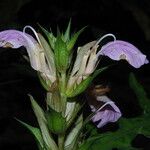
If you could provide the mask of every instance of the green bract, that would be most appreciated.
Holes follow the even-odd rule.
[[[65,72],[68,67],[69,57],[69,52],[68,52],[66,43],[62,40],[60,36],[58,36],[55,43],[54,49],[55,59],[56,67],[59,72]]]
[[[42,108],[34,98],[30,95],[31,104],[38,123],[36,128],[21,121],[19,122],[29,129],[36,139],[39,150],[99,150],[97,149],[106,150],[111,150],[111,148],[131,149],[131,139],[133,139],[137,132],[146,136],[150,136],[150,130],[147,130],[150,125],[149,121],[150,115],[150,103],[143,89],[137,82],[133,75],[130,76],[130,83],[132,88],[139,99],[140,104],[144,111],[140,116],[136,118],[126,119],[124,118],[120,120],[119,125],[120,129],[114,133],[110,132],[99,135],[91,135],[91,137],[87,136],[91,132],[83,130],[86,124],[91,120],[94,122],[101,123],[96,126],[101,127],[107,123],[117,121],[121,115],[119,108],[111,100],[104,98],[107,96],[97,96],[93,97],[89,95],[88,100],[77,96],[84,92],[92,82],[94,78],[109,67],[106,67],[96,70],[99,62],[99,57],[107,56],[115,60],[125,59],[133,66],[137,68],[144,64],[148,63],[146,56],[141,53],[138,49],[128,42],[117,40],[113,34],[107,34],[101,37],[98,41],[94,40],[85,44],[85,45],[78,47],[76,51],[74,50],[74,46],[79,36],[85,28],[85,27],[71,35],[71,21],[70,21],[66,30],[62,33],[57,27],[57,34],[48,31],[41,26],[41,29],[45,35],[38,33],[30,26],[25,26],[23,32],[13,29],[0,32],[0,47],[17,49],[22,46],[26,48],[32,68],[37,71],[40,81],[46,92],[46,97],[44,102],[46,103],[45,108]],[[93,103],[89,105],[93,113],[84,120],[83,109],[82,108],[90,98],[96,101],[96,107]],[[105,37],[111,37],[115,40],[108,43],[100,48],[99,49],[100,43]],[[27,29],[29,29],[33,32],[34,37],[27,33]],[[131,133],[126,135],[124,133],[127,127]],[[104,106],[108,105],[109,110]],[[118,142],[114,142],[116,138]]]
[[[56,134],[61,134],[65,131],[66,125],[66,119],[62,116],[61,112],[57,112],[51,109],[45,113],[46,119],[47,119],[48,127],[50,131]]]
[[[88,77],[84,80],[83,79],[79,85],[76,85],[75,89],[73,86],[71,89],[67,89],[66,93],[67,97],[74,97],[80,94],[86,90],[89,85],[90,85],[92,81],[97,75],[101,73],[109,67],[104,67],[104,68],[96,70],[92,75]]]
[[[48,63],[50,59],[53,65],[53,63],[52,59],[55,59],[55,63],[57,71],[60,72],[65,72],[68,68],[70,64],[71,54],[72,54],[72,50],[79,36],[83,31],[85,28],[85,27],[80,30],[72,35],[70,33],[71,21],[70,21],[66,30],[65,33],[60,33],[59,27],[57,30],[57,36],[56,38],[52,32],[48,32],[47,30],[40,26],[42,30],[45,34],[47,38],[50,45],[49,51],[47,51],[48,50],[48,46],[46,44],[46,53],[46,57],[48,57]],[[44,38],[39,34],[39,37],[45,45],[45,43]],[[54,53],[54,58],[53,55],[53,51]],[[52,48],[52,52],[51,50]]]

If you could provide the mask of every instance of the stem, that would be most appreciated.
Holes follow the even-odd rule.
[[[66,74],[67,73],[63,72],[61,74],[61,92],[64,92],[66,88]]]
[[[66,88],[66,73],[64,72],[65,73],[61,73],[61,85],[60,90],[61,88],[60,93],[61,91],[61,95],[62,109],[63,107],[62,111],[62,115],[65,116],[66,106],[66,104],[67,98],[65,94]]]
[[[60,134],[58,137],[58,142],[59,150],[64,150],[64,139],[65,139],[63,134]]]
[[[65,94],[66,88],[66,73],[64,72],[61,73],[60,88],[60,94],[61,98],[62,110],[62,115],[65,117],[66,108],[67,98]],[[58,144],[59,150],[64,150],[65,134],[59,134],[58,137]]]

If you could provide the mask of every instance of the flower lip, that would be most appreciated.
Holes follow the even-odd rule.
[[[140,50],[130,43],[126,42],[127,41],[116,40],[111,42],[110,42],[103,46],[102,47],[98,53],[97,52],[97,57],[99,57],[101,55],[107,56],[114,60],[119,60],[123,59],[127,60],[129,64],[136,68],[138,68],[145,64],[149,63],[148,58],[147,60],[146,55],[142,54]]]
[[[26,49],[29,56],[30,61],[32,68],[38,71],[42,74],[44,78],[47,78],[53,81],[55,81],[55,75],[51,70],[51,73],[48,65],[46,61],[45,52],[45,50],[42,45],[37,33],[36,32],[31,26],[25,26],[23,30],[23,32],[16,30],[7,30],[0,32],[0,47],[4,47],[7,48],[9,47],[15,49],[20,48],[18,47],[24,46]],[[31,29],[35,35],[35,40],[32,36],[25,32],[27,28]]]
[[[115,104],[114,102],[110,100],[107,96],[97,96],[97,99],[96,100],[101,103],[103,103],[103,104],[99,109],[95,109],[97,108],[93,105],[90,105],[91,109],[91,111],[95,113],[91,120],[95,123],[96,123],[98,128],[100,128],[107,124],[107,123],[112,122],[116,122],[121,116],[122,115],[119,109]]]

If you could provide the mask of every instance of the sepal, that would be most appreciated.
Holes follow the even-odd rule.
[[[74,88],[68,89],[67,89],[66,93],[67,97],[72,98],[70,97],[74,97],[80,94],[86,90],[89,85],[90,85],[94,78],[108,68],[109,67],[103,67],[103,68],[96,70],[92,75],[88,77],[84,80],[82,80],[80,84],[77,85],[75,89]]]
[[[58,112],[50,108],[48,109],[50,110],[46,111],[45,116],[47,121],[48,127],[50,131],[56,134],[60,134],[64,133],[64,132],[66,128],[66,119],[63,117],[61,112]]]
[[[65,70],[68,68],[69,56],[69,52],[68,52],[66,43],[62,40],[61,36],[58,36],[56,40],[54,49],[55,59],[56,67],[59,72],[67,71]]]

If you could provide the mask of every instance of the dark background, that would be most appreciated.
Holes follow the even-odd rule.
[[[135,45],[145,54],[150,58],[150,0],[93,0],[89,1],[85,0],[76,0],[72,1],[62,0],[51,0],[47,1],[41,0],[0,0],[0,31],[7,29],[13,29],[11,28],[22,30],[25,25],[31,25],[37,30],[39,29],[37,23],[40,24],[48,29],[51,27],[55,34],[57,25],[63,30],[65,29],[70,18],[72,18],[72,31],[76,31],[84,26],[88,25],[88,27],[80,37],[77,43],[79,45],[85,44],[87,42],[94,40],[107,33],[112,33],[116,35],[117,39],[128,41]],[[41,104],[43,105],[45,93],[38,80],[36,73],[25,60],[21,55],[27,53],[23,47],[18,50],[6,49],[1,48],[0,51],[0,150],[8,150],[12,149],[17,150],[30,150],[36,149],[35,143],[30,133],[13,118],[16,117],[35,126],[36,121],[30,105],[29,97],[26,95],[29,93]],[[134,72],[149,95],[150,89],[150,66],[146,65],[137,70],[130,66],[125,61],[121,61],[104,74],[101,78],[96,78],[96,83],[102,83],[109,84],[111,88],[110,96],[118,105],[123,113],[123,117],[133,117],[141,113],[141,111],[137,104],[136,99],[128,84],[128,76],[130,72]],[[137,146],[143,147],[146,150],[150,145],[149,139],[139,135],[133,143]],[[107,58],[104,58],[100,65],[108,64],[114,62]]]

